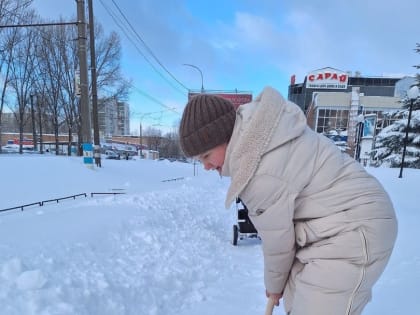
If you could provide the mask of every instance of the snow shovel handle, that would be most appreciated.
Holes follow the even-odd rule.
[[[274,306],[275,304],[274,300],[272,298],[268,298],[266,308],[265,315],[272,315]]]

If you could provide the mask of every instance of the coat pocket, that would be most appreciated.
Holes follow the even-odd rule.
[[[312,228],[310,222],[298,222],[296,223],[295,224],[295,236],[296,242],[298,246],[303,247],[309,244],[313,243],[322,239],[322,238],[318,236]]]

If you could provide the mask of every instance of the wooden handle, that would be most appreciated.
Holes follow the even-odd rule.
[[[275,304],[274,300],[272,298],[268,298],[266,308],[265,315],[272,315],[274,306]]]

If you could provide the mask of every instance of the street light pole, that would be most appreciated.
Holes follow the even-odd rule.
[[[406,147],[408,143],[408,130],[409,132],[411,118],[413,105],[415,100],[418,98],[419,94],[419,90],[418,86],[413,86],[408,90],[407,95],[410,100],[409,112],[407,124],[406,128],[406,132],[404,142],[401,165],[400,169],[399,178],[402,178],[403,169],[404,167],[404,163],[406,152]]]
[[[360,162],[361,144],[362,139],[363,135],[364,121],[364,116],[363,114],[359,114],[357,118],[357,125],[356,146],[355,159],[359,162]]]
[[[200,68],[194,65],[190,64],[183,64],[183,65],[192,67],[193,68],[194,68],[199,71],[201,78],[201,93],[204,93],[203,77],[203,76],[202,72]]]

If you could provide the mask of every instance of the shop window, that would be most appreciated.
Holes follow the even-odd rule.
[[[348,120],[348,116],[349,110],[329,109],[318,109],[318,118],[316,128],[317,132],[322,133],[329,133],[333,131],[341,132],[347,130]]]

